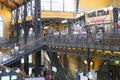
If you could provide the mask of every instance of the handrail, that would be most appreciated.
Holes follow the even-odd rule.
[[[82,37],[75,36],[77,35],[68,36],[70,35],[64,35],[60,36],[62,35],[57,35],[53,36],[53,35],[48,36],[47,41],[46,41],[48,45],[60,46],[64,46],[68,47],[72,46],[71,47],[87,48],[96,49],[100,50],[98,49],[104,50],[119,51],[120,51],[120,42],[119,44],[120,39],[120,35],[116,34],[103,34],[103,38],[102,38],[98,40],[96,40],[95,35],[96,34],[92,34],[92,37],[88,37],[84,38],[81,36],[85,36],[83,35],[80,36]]]
[[[88,36],[88,33],[86,38],[82,37],[85,35],[81,35],[81,37],[76,35],[49,35],[45,37],[33,39],[32,41],[30,40],[29,42],[29,39],[27,44],[23,44],[18,47],[20,47],[20,51],[24,51],[23,52],[20,56],[20,53],[18,57],[17,55],[15,58],[22,57],[26,54],[28,54],[34,51],[35,50],[39,49],[41,46],[45,45],[50,46],[48,45],[68,47],[84,48],[89,49],[87,48],[94,49],[107,50],[116,51],[120,51],[120,43],[118,43],[120,40],[120,35],[118,34],[108,34],[104,33],[103,36],[103,37],[100,41],[96,41],[95,35],[97,34],[91,34],[91,37]],[[14,57],[9,57],[8,54],[7,55],[0,57],[2,59],[4,58],[2,57],[8,56],[7,60],[4,61],[3,59],[3,61],[9,62],[14,59],[12,58]]]
[[[22,54],[18,54],[16,57],[13,56],[11,56],[11,53],[7,54],[1,57],[0,57],[1,59],[5,59],[5,56],[7,60],[4,61],[4,60],[2,60],[2,62],[0,63],[5,64],[5,62],[8,62],[15,59],[13,59],[20,56],[24,56],[25,54],[28,54],[30,51],[37,49],[42,45],[40,43],[42,41],[43,38],[36,38],[36,39],[34,39],[34,41],[30,41],[27,44],[23,44],[19,46],[21,48],[18,50],[22,52]],[[39,45],[37,45],[38,43]],[[35,46],[36,44],[37,46]],[[15,54],[15,51],[14,54]],[[19,56],[18,55],[19,55]],[[4,63],[3,63],[4,62]]]

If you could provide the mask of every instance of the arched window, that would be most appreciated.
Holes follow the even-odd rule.
[[[3,38],[3,19],[0,15],[0,38]]]

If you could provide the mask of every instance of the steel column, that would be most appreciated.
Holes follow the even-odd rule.
[[[34,20],[34,24],[35,34],[35,38],[41,37],[41,0],[35,0],[35,7]]]
[[[15,25],[15,29],[17,33],[16,36],[15,43],[17,43],[18,45],[19,41],[20,31],[20,26],[18,24],[19,14],[18,16],[19,10],[18,6],[16,9],[16,16]]]
[[[36,53],[35,56],[35,74],[36,78],[40,73],[41,76],[41,68],[42,70],[41,65],[41,51],[40,51]]]
[[[26,19],[27,15],[27,5],[24,1],[24,14],[23,23],[24,35],[24,43],[26,44],[27,43],[28,31],[27,23]]]
[[[90,61],[91,63],[90,58],[90,49],[88,47],[88,54],[87,58],[88,66],[88,73],[90,70]]]
[[[27,15],[27,5],[25,1],[24,4],[24,14],[23,23],[24,35],[24,41],[25,45],[27,42],[28,32],[28,28],[26,19]],[[24,59],[24,70],[27,75],[29,74],[29,58],[27,54],[25,54]]]
[[[79,11],[79,1],[81,0],[76,0],[76,13],[80,12]]]
[[[35,7],[34,18],[33,22],[34,20],[34,26],[35,34],[35,38],[37,38],[41,37],[41,0],[35,0]],[[41,66],[42,68],[41,63],[41,52],[37,52],[35,55],[35,76],[36,76],[41,73]],[[38,46],[36,42],[35,46]]]

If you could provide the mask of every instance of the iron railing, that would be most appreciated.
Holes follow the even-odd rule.
[[[34,53],[40,50],[41,47],[45,45],[48,46],[54,46],[69,47],[75,48],[90,49],[101,50],[106,51],[104,50],[116,51],[120,51],[120,35],[118,34],[113,33],[115,34],[110,33],[112,34],[108,34],[104,33],[102,39],[98,40],[96,40],[96,34],[78,35],[80,36],[76,35],[49,35],[45,37],[31,40],[28,40],[27,44],[26,45],[22,44],[18,47],[20,47],[19,52],[15,53],[17,54],[13,56],[12,57],[10,53],[6,55],[0,57],[1,60],[0,63],[5,64],[9,63],[13,61],[16,61],[16,59],[20,59],[20,58],[24,57],[25,54],[29,55],[30,54]],[[116,57],[113,53],[111,56],[115,56]],[[69,51],[66,50],[66,52],[70,53],[69,52]],[[119,57],[116,58],[119,59]],[[105,59],[107,59],[106,57]],[[85,36],[87,37],[84,37]],[[94,55],[93,56],[94,58]]]
[[[42,39],[44,38],[38,38],[40,39],[35,39],[31,41],[30,41],[25,45],[26,44],[21,44],[19,47],[19,51],[14,51],[13,55],[10,51],[9,53],[5,55],[1,55],[0,58],[1,62],[0,60],[0,63],[4,65],[7,64],[11,64],[15,61],[19,60],[23,57],[25,57],[23,56],[27,54],[28,55],[34,53],[32,52],[36,52],[39,51],[41,47],[42,47],[44,43]]]
[[[104,33],[102,38],[98,40],[96,38],[96,34],[90,34],[78,36],[79,35],[50,35],[48,36],[46,41],[47,45],[60,46],[72,47],[79,48],[87,48],[101,50],[105,50],[116,51],[120,51],[120,35],[118,34],[114,34],[116,33],[112,34]],[[87,36],[85,39],[84,36]],[[91,37],[88,36],[91,35]]]

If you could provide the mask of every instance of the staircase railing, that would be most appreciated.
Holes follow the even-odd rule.
[[[20,51],[18,52],[17,56],[8,56],[9,55],[11,54],[8,54],[1,57],[0,58],[1,59],[2,59],[7,56],[6,60],[1,61],[1,63],[5,64],[9,62],[18,58],[20,58],[24,56],[26,54],[32,54],[32,52],[34,52],[38,51],[38,50],[41,46],[45,45],[50,46],[48,45],[58,46],[73,47],[80,48],[84,48],[88,49],[86,48],[101,50],[107,50],[116,51],[120,51],[120,45],[119,40],[120,42],[120,35],[118,34],[113,33],[115,34],[110,33],[112,34],[108,34],[104,33],[103,36],[103,38],[101,40],[97,41],[96,40],[95,35],[97,34],[91,34],[91,37],[88,36],[88,34],[86,38],[82,37],[85,35],[81,35],[81,37],[76,35],[49,35],[43,38],[34,39],[29,41],[29,39],[27,45],[23,45],[25,44],[18,46],[20,47]]]
[[[20,48],[18,52],[15,51],[13,54],[13,55],[10,53],[7,54],[0,57],[1,61],[0,62],[2,64],[6,64],[10,62],[15,60],[16,62],[16,59],[21,59],[26,53],[28,55],[34,53],[32,52],[36,52],[39,51],[40,47],[44,45],[44,43],[42,39],[44,38],[39,38],[37,39],[32,40],[34,41],[30,41],[26,44],[22,44],[18,47]]]

